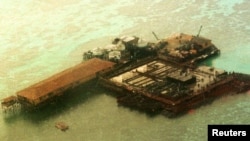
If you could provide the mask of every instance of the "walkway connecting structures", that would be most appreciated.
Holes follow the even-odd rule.
[[[10,109],[10,107],[14,107],[17,103],[21,105],[23,107],[27,107],[31,108],[36,107],[54,99],[64,94],[64,92],[68,90],[83,84],[91,80],[95,79],[98,73],[110,69],[115,63],[108,61],[102,60],[97,58],[93,58],[91,59],[83,62],[75,66],[58,73],[48,78],[17,92],[15,96],[11,96],[6,98],[1,101],[2,108],[5,109]]]

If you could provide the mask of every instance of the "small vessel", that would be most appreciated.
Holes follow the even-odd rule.
[[[61,130],[61,131],[65,131],[69,129],[69,127],[66,123],[62,122],[57,122],[55,125],[55,127]]]

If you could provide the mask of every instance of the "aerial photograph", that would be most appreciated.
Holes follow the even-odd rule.
[[[198,141],[213,140],[209,137],[241,137],[249,139],[250,131],[250,26],[250,0],[181,0],[177,1],[171,0],[28,0],[0,0],[0,69],[0,100],[1,104],[0,115],[0,141],[7,141]]]

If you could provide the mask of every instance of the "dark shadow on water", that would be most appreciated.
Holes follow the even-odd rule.
[[[199,65],[213,66],[213,61],[219,58],[220,56],[220,54],[216,54],[218,55],[214,55],[208,58],[207,59],[200,62],[199,61]]]
[[[151,112],[143,110],[139,108],[136,108],[122,105],[117,102],[117,106],[120,108],[130,109],[128,110],[132,112],[137,112],[146,116],[150,118],[153,118],[160,115],[160,111],[156,112]],[[102,91],[107,94],[116,99],[117,99],[117,96],[118,98],[121,94],[116,93],[105,89]]]

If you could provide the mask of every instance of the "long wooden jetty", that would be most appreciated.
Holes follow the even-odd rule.
[[[91,59],[83,62],[75,66],[65,70],[50,77],[44,80],[24,89],[19,91],[16,93],[17,97],[18,98],[13,98],[13,96],[11,96],[11,100],[10,102],[10,98],[5,98],[1,103],[3,108],[8,108],[12,104],[17,102],[21,104],[22,106],[27,107],[35,107],[40,105],[52,99],[61,95],[67,90],[73,88],[93,79],[96,78],[97,73],[105,70],[112,67],[114,64],[113,62],[102,60],[97,58],[93,58]]]

